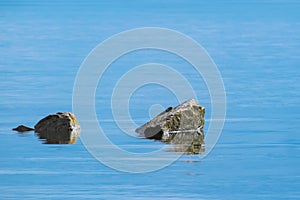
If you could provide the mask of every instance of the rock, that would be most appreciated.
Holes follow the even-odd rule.
[[[166,143],[173,144],[174,148],[173,151],[193,154],[197,154],[204,151],[204,133],[203,129],[204,125],[204,120],[205,108],[199,105],[193,98],[187,101],[174,108],[170,107],[155,117],[150,121],[135,130],[141,136],[150,139],[158,140]]]
[[[12,129],[12,130],[17,131],[22,133],[25,132],[34,130],[35,129],[22,125],[21,125],[17,127]]]
[[[40,120],[34,127],[35,132],[36,132],[40,139],[45,139],[45,143],[50,144],[71,144],[75,143],[80,133],[80,126],[77,120],[73,114],[69,112],[57,112],[59,113],[49,115],[46,117]]]

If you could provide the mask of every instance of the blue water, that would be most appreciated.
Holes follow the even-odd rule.
[[[233,1],[225,2],[213,1],[209,2],[193,1],[144,1],[116,2],[79,1],[63,3],[59,1],[42,2],[21,0],[17,1],[0,1],[0,192],[0,199],[158,199],[300,199],[300,139],[299,134],[300,122],[300,36],[300,4],[296,1]],[[45,115],[59,111],[72,111],[72,98],[73,86],[77,72],[83,60],[94,47],[110,36],[126,30],[147,26],[164,27],[179,31],[193,38],[206,49],[217,65],[223,78],[227,100],[227,115],[225,125],[218,143],[210,154],[200,161],[197,156],[186,155],[166,168],[151,173],[141,174],[122,173],[105,166],[92,157],[79,139],[75,145],[44,145],[33,133],[17,134],[10,129],[20,124],[32,126]],[[105,91],[97,89],[95,98],[97,115],[101,125],[109,134],[112,141],[136,153],[144,147],[160,148],[160,143],[127,137],[116,127],[109,108],[110,96],[115,83],[123,73],[139,64],[151,62],[164,63],[177,69],[190,81],[195,90],[199,103],[207,108],[205,131],[210,123],[210,97],[203,81],[186,62],[166,53],[147,51],[141,51],[120,59],[107,71]],[[148,107],[158,103],[165,107],[174,106],[178,103],[174,95],[170,91],[156,85],[149,85],[135,92],[132,98],[129,111],[139,126],[149,119]]]

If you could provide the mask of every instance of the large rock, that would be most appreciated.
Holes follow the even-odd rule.
[[[141,136],[150,139],[158,140],[166,143],[173,144],[173,151],[180,152],[193,154],[197,154],[204,151],[204,133],[203,129],[204,125],[204,120],[205,108],[199,105],[193,98],[187,101],[174,108],[170,107],[147,123],[136,129],[136,132]]]
[[[57,112],[59,113],[49,115],[46,117],[40,120],[34,127],[35,132],[36,132],[40,139],[44,139],[45,143],[52,144],[71,144],[75,143],[79,135],[80,131],[80,126],[77,120],[73,114],[69,112]]]

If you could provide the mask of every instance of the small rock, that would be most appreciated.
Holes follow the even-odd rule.
[[[141,136],[150,139],[158,140],[164,142],[175,145],[173,151],[193,154],[197,154],[204,151],[204,133],[203,129],[204,125],[204,120],[205,108],[199,105],[193,98],[187,101],[174,108],[170,107],[155,117],[150,121],[135,130]]]
[[[46,117],[40,120],[34,127],[35,132],[36,132],[40,139],[45,139],[46,144],[71,144],[75,143],[80,133],[80,126],[77,120],[73,114],[69,112],[57,112],[59,113],[49,115]]]
[[[21,125],[17,127],[12,129],[12,130],[17,131],[21,133],[34,130],[35,129],[22,125]]]

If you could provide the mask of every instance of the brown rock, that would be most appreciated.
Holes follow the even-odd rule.
[[[40,139],[45,139],[45,143],[52,144],[71,144],[75,143],[80,133],[80,126],[78,122],[73,114],[69,112],[57,112],[59,113],[49,115],[46,117],[40,120],[34,127],[35,132],[36,132]]]
[[[34,130],[35,129],[22,125],[21,125],[17,127],[12,129],[12,130],[20,132],[20,133]]]
[[[173,144],[174,148],[173,150],[177,152],[182,152],[186,153],[197,154],[204,151],[204,133],[203,129],[204,125],[204,120],[205,108],[199,105],[193,98],[187,101],[174,108],[170,107],[155,117],[150,121],[135,130],[141,136],[149,139],[153,139],[168,143]]]

